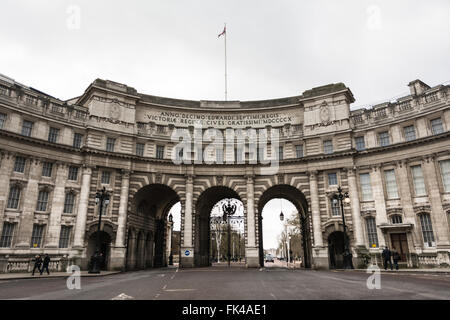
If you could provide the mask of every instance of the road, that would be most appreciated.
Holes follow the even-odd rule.
[[[450,274],[381,274],[381,289],[367,289],[366,280],[370,275],[363,272],[347,271],[289,270],[275,267],[263,269],[249,269],[238,267],[227,268],[223,266],[216,267],[187,269],[166,268],[124,273],[94,278],[81,278],[81,289],[67,290],[66,278],[46,279],[32,279],[0,281],[0,299],[18,299],[45,300],[49,299],[76,300],[107,300],[123,297],[131,299],[160,300],[176,300],[180,299],[195,300],[278,300],[307,299],[444,299],[450,300]]]

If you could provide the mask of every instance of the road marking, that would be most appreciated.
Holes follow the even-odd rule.
[[[167,289],[163,291],[170,292],[179,292],[190,291],[194,291],[198,289]]]
[[[111,299],[112,300],[130,300],[134,299],[134,297],[124,294],[126,293],[122,293],[117,296]]]
[[[277,299],[273,293],[270,293],[270,295],[275,299],[273,300],[277,300]]]
[[[168,284],[164,285],[163,290],[165,290],[167,286],[167,285]]]
[[[159,274],[156,276],[163,277],[166,275],[164,274]]]

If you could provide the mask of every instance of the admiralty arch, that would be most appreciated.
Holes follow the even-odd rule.
[[[63,101],[0,74],[0,273],[28,270],[32,256],[48,253],[51,257],[51,269],[62,270],[73,263],[87,269],[98,231],[99,212],[95,197],[97,191],[104,188],[110,195],[109,204],[102,213],[101,238],[106,270],[134,270],[167,265],[171,230],[168,213],[174,204],[181,203],[180,268],[210,266],[209,243],[210,212],[215,204],[224,199],[234,198],[242,202],[244,210],[245,265],[252,268],[262,266],[262,209],[273,198],[286,198],[297,208],[301,229],[303,266],[307,268],[338,268],[343,234],[343,219],[331,196],[340,188],[350,196],[343,208],[354,266],[362,267],[379,262],[383,246],[396,247],[401,254],[403,267],[440,267],[449,265],[450,243],[450,94],[448,85],[430,86],[417,79],[408,84],[410,95],[366,108],[350,110],[355,100],[351,91],[342,83],[320,86],[293,97],[256,101],[195,101],[167,98],[138,93],[134,88],[113,81],[97,79],[78,97]],[[232,139],[230,148],[212,148],[207,151],[215,160],[207,163],[201,161],[211,140],[205,135],[208,130],[223,133],[235,130],[250,132],[263,131],[268,136],[267,148],[255,150],[255,143],[240,144]],[[179,129],[204,139],[182,152],[172,134]],[[270,163],[259,161],[259,152],[268,158],[277,160]],[[174,163],[179,156],[183,163]]]

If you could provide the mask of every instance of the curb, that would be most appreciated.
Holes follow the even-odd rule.
[[[419,274],[437,274],[435,273],[442,274],[450,274],[450,270],[438,270],[440,269],[434,270],[420,270],[416,269],[410,270],[406,269],[400,270],[386,270],[380,269],[381,274],[382,273],[397,274],[406,274],[410,273]],[[367,269],[334,269],[335,271],[354,272],[367,272]]]
[[[45,276],[39,276],[41,275],[35,276],[21,276],[9,278],[0,278],[0,282],[3,281],[16,280],[33,279],[47,279],[66,278],[72,275],[70,274],[63,274],[65,275]],[[80,277],[102,277],[124,273],[121,271],[117,271],[119,272],[115,272],[104,274],[106,273],[94,274],[81,274]]]

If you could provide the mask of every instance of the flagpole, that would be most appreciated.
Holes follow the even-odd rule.
[[[225,33],[224,37],[225,45],[225,101],[227,101],[227,49],[226,40],[227,36],[226,27],[226,22],[225,25],[225,29],[224,27]]]

